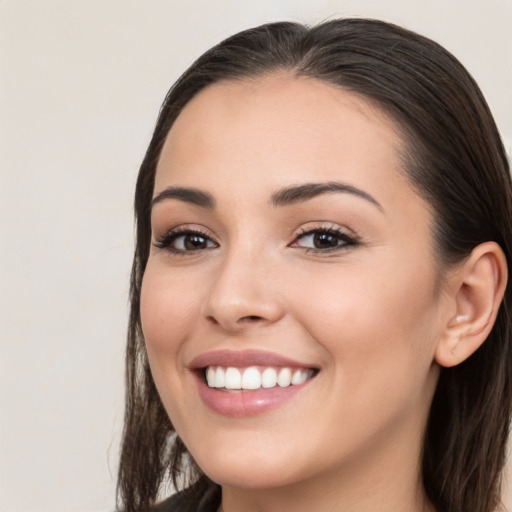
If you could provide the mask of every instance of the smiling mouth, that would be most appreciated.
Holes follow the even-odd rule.
[[[216,366],[209,366],[202,369],[203,373],[204,381],[208,387],[228,391],[268,389],[295,386],[302,384],[316,376],[318,370],[305,368],[275,367],[266,367],[252,366],[244,368]]]

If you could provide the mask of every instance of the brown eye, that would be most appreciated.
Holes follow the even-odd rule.
[[[160,249],[165,249],[171,252],[184,254],[184,253],[203,250],[218,247],[218,244],[214,242],[211,238],[200,232],[190,231],[186,231],[170,232],[153,244]]]
[[[173,235],[167,246],[172,250],[180,252],[197,251],[215,247],[217,246],[211,239],[199,233],[190,232]]]
[[[208,247],[208,239],[200,235],[194,234],[190,234],[188,235],[184,235],[175,239],[175,246],[179,245],[178,244],[178,240],[180,240],[180,245],[182,245],[184,250],[197,250],[204,249]],[[179,239],[183,239],[182,241]]]
[[[326,249],[335,247],[339,245],[340,241],[339,237],[336,236],[330,233],[318,232],[313,235],[312,243],[314,247],[318,249]]]
[[[319,229],[313,229],[300,234],[292,245],[292,247],[300,247],[312,251],[325,252],[348,248],[348,247],[358,245],[357,240],[343,232],[340,228]]]

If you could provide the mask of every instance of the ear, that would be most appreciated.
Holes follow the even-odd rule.
[[[453,306],[450,310],[448,321],[443,334],[440,339],[435,351],[435,359],[440,366],[449,367],[458,365],[474,353],[487,338],[494,324],[506,286],[508,274],[506,259],[500,246],[494,242],[486,242],[476,247],[448,279],[449,299]]]

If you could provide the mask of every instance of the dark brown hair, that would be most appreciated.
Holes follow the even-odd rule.
[[[439,260],[444,266],[460,262],[480,243],[491,240],[497,242],[511,262],[512,206],[509,167],[499,134],[486,102],[472,77],[452,55],[433,41],[392,24],[369,19],[344,19],[329,21],[311,28],[295,23],[272,23],[242,32],[227,39],[202,55],[171,88],[162,106],[154,133],[140,170],[135,195],[136,243],[131,282],[131,308],[126,359],[126,414],[118,483],[119,507],[127,512],[144,512],[155,500],[162,485],[170,478],[178,488],[190,486],[188,502],[191,510],[195,510],[202,496],[218,492],[217,486],[206,477],[190,458],[176,434],[159,398],[149,368],[140,320],[140,288],[149,251],[151,233],[149,211],[157,162],[169,129],[188,101],[208,85],[225,80],[241,80],[282,70],[293,76],[311,77],[363,95],[393,118],[403,135],[407,148],[404,166],[412,184],[431,205],[435,218],[434,237]],[[503,467],[511,413],[511,286],[508,286],[493,329],[483,346],[465,362],[453,368],[442,368],[425,435],[422,464],[423,483],[428,497],[439,512],[491,512],[499,505],[501,472]]]

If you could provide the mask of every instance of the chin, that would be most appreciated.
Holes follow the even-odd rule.
[[[260,451],[249,448],[243,451],[231,451],[229,456],[223,449],[214,454],[205,454],[195,459],[202,471],[213,481],[221,486],[251,490],[260,490],[286,486],[301,478],[299,474],[301,472],[299,468],[295,471],[289,470],[292,463],[291,458],[281,454],[277,457],[266,450],[266,455]]]
[[[203,470],[210,479],[223,487],[251,490],[255,491],[286,486],[292,483],[289,473],[286,468],[278,470],[273,470],[272,468],[264,467],[257,468],[248,464],[239,467],[208,467]]]

